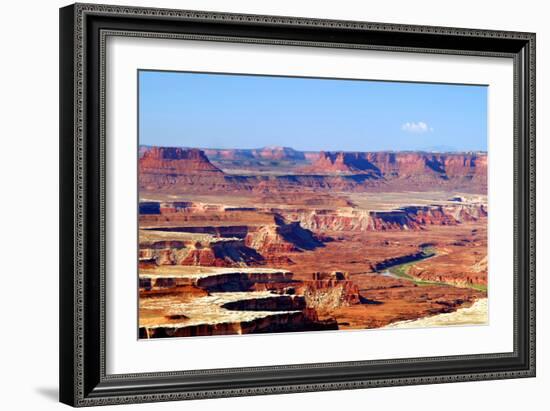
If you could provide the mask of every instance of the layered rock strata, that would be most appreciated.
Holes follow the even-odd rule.
[[[415,152],[411,153],[369,152],[321,152],[315,157],[292,153],[287,150],[262,150],[264,158],[272,158],[272,162],[283,161],[305,161],[309,158],[314,158],[312,164],[295,170],[290,174],[280,174],[284,167],[273,174],[264,169],[261,173],[245,172],[229,175],[211,163],[204,151],[196,149],[186,149],[170,147],[152,147],[145,151],[139,161],[141,189],[151,191],[162,191],[182,193],[200,193],[232,191],[263,193],[276,193],[302,191],[341,191],[398,190],[405,187],[423,190],[436,186],[462,188],[472,192],[485,192],[487,185],[487,156],[483,153],[463,153],[439,154]],[[217,151],[210,151],[211,155],[222,155]],[[263,155],[250,154],[253,158]]]
[[[199,268],[194,271],[190,266],[166,270],[145,270],[140,273],[140,291],[143,297],[140,301],[140,338],[180,337],[198,335],[217,335],[338,329],[335,320],[320,320],[317,314],[317,306],[311,303],[311,289],[318,293],[324,289],[326,293],[340,290],[338,301],[331,301],[337,306],[356,301],[356,297],[347,297],[337,278],[333,278],[333,283],[311,285],[294,279],[292,273],[286,270],[252,269],[231,270],[227,269]],[[260,284],[279,285],[276,290],[256,290]],[[297,294],[297,290],[304,290],[306,294]]]

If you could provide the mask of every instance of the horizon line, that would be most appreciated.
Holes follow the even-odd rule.
[[[151,147],[174,148],[186,149],[211,150],[227,151],[230,150],[247,150],[249,151],[267,149],[289,149],[295,152],[308,153],[318,153],[322,152],[329,153],[363,153],[376,152],[385,153],[383,152],[392,153],[420,152],[427,153],[439,153],[443,154],[448,153],[482,153],[487,154],[488,150],[440,150],[418,149],[392,150],[386,149],[388,150],[298,150],[288,146],[264,146],[252,148],[227,148],[207,147],[185,146],[163,145],[139,144],[139,147]]]

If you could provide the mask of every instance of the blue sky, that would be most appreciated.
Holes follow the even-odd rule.
[[[297,150],[354,151],[404,150],[487,151],[487,86],[482,86],[325,79],[151,71],[139,71],[139,124],[140,144],[150,145],[210,148],[257,148],[267,146],[288,146]]]

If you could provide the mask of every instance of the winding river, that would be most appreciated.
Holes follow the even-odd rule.
[[[460,308],[453,312],[438,314],[421,318],[414,320],[401,321],[390,324],[383,328],[409,328],[428,327],[470,325],[483,325],[488,324],[488,303],[487,298],[481,298],[468,307]],[[438,255],[432,247],[423,247],[421,255],[417,258],[403,263],[387,266],[384,270],[379,272],[381,275],[399,279],[409,280],[418,284],[438,284],[452,286],[456,285],[442,282],[429,282],[421,280],[407,274],[407,267],[417,261],[425,260]]]

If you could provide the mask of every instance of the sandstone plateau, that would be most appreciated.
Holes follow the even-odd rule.
[[[202,150],[194,149],[170,148],[162,147],[154,147],[144,152],[140,160],[140,175],[147,174],[159,174],[163,175],[168,174],[182,175],[191,174],[222,174],[222,171],[213,165],[208,159]]]
[[[229,191],[275,193],[299,191],[399,191],[409,189],[420,191],[437,188],[475,193],[485,193],[487,186],[487,156],[483,153],[451,153],[447,154],[374,152],[368,153],[338,152],[303,153],[284,148],[268,148],[256,150],[203,150],[166,147],[149,147],[142,155],[139,161],[140,171],[140,185],[144,191],[159,192],[206,194],[213,191],[224,192]],[[217,165],[210,161],[206,153],[218,159]]]
[[[452,318],[470,318],[467,309],[476,309],[476,321],[486,319],[486,304],[478,303],[487,297],[487,223],[489,212],[487,201],[487,157],[485,153],[366,152],[302,152],[285,147],[268,147],[256,149],[206,149],[167,147],[140,147],[139,172],[140,195],[139,212],[139,252],[140,338],[157,338],[236,334],[377,328],[397,324],[439,324],[452,325]]]

